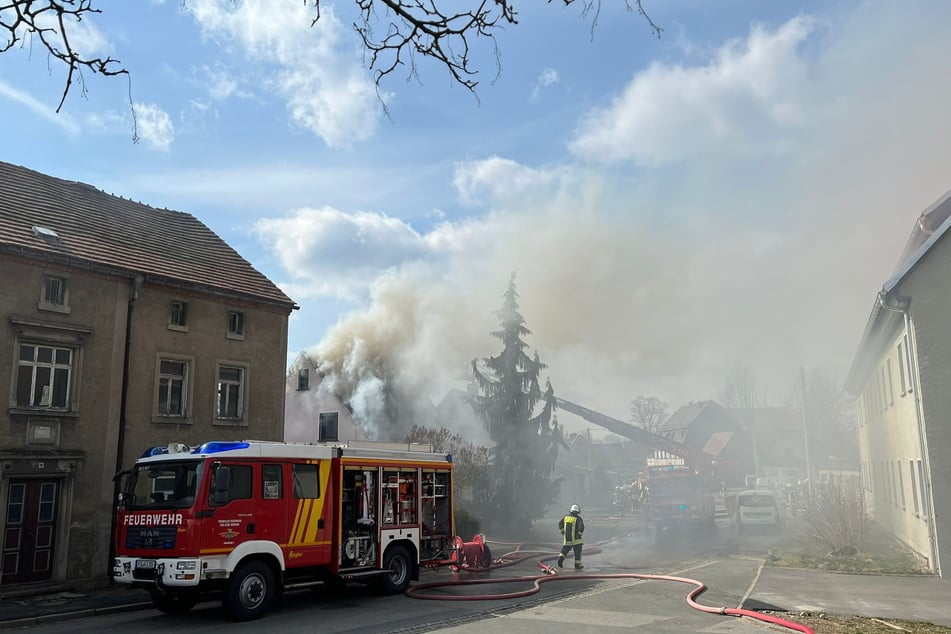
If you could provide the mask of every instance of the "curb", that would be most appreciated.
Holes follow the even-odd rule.
[[[83,609],[9,620],[0,621],[0,629],[20,628],[92,616],[112,614],[135,611],[154,607],[150,601],[130,604]]]

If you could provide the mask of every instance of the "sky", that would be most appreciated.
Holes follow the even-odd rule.
[[[688,402],[716,398],[733,368],[746,367],[758,380],[770,405],[786,403],[801,368],[821,368],[843,381],[873,305],[920,212],[951,188],[951,86],[947,79],[951,4],[942,0],[773,2],[754,0],[644,0],[661,36],[621,2],[605,2],[596,20],[576,5],[518,0],[519,23],[497,33],[498,58],[488,42],[472,49],[479,82],[473,95],[428,60],[418,60],[415,76],[403,68],[376,85],[352,25],[357,17],[353,0],[322,3],[321,19],[312,27],[313,8],[297,0],[96,0],[100,12],[79,24],[72,41],[83,51],[118,58],[131,75],[111,79],[86,72],[57,113],[66,72],[29,41],[0,55],[0,159],[152,205],[193,213],[301,306],[290,316],[288,361],[309,350],[352,386],[397,384],[435,401],[465,377],[471,359],[499,353],[497,308],[514,273],[530,351],[538,351],[557,395],[623,420],[635,395],[658,396],[674,410]],[[133,142],[132,99],[139,141]]]

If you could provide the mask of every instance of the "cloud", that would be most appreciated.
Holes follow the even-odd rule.
[[[139,139],[149,148],[165,152],[169,151],[175,138],[174,126],[168,114],[155,104],[151,103],[137,103],[134,107]]]
[[[187,9],[199,23],[205,35],[226,47],[234,46],[246,60],[246,70],[260,82],[263,89],[272,91],[284,100],[291,118],[296,124],[320,137],[329,147],[344,147],[373,136],[379,116],[380,108],[376,90],[360,63],[358,52],[341,43],[341,35],[345,29],[330,7],[322,7],[319,21],[311,27],[314,14],[310,4],[288,0],[245,0],[235,5],[227,0],[198,0],[187,4]],[[220,94],[230,94],[218,79],[208,86]]]
[[[486,159],[462,162],[455,166],[453,184],[464,204],[470,205],[505,197],[511,197],[532,189],[554,185],[565,175],[559,170],[537,169],[521,165],[510,159],[493,156]]]
[[[540,94],[541,90],[559,82],[559,76],[556,70],[551,68],[544,68],[535,83],[530,99],[532,103],[536,102]]]
[[[631,161],[645,165],[655,165],[726,154],[734,156],[771,155],[788,151],[805,119],[816,114],[805,95],[809,61],[803,54],[802,45],[816,29],[816,20],[804,16],[792,19],[774,32],[756,24],[746,39],[727,42],[707,65],[691,67],[656,63],[638,74],[609,106],[592,110],[580,121],[570,149],[583,160],[604,162]]]
[[[0,96],[19,103],[36,115],[41,117],[50,123],[58,127],[66,134],[73,137],[77,136],[81,131],[80,127],[68,113],[56,113],[54,109],[25,92],[14,87],[0,80]]]
[[[346,213],[329,207],[300,209],[282,218],[260,220],[255,226],[256,233],[275,253],[285,270],[292,274],[294,294],[301,297],[334,296],[350,299],[364,298],[372,281],[394,268],[436,255],[438,251],[426,236],[421,235],[402,220],[381,214],[368,212]]]
[[[773,28],[755,26],[744,41],[725,43],[713,64],[655,66],[635,75],[619,95],[659,85],[670,122],[633,115],[630,121],[649,138],[636,152],[599,135],[600,156],[622,162],[617,165],[589,164],[586,152],[578,164],[538,168],[495,156],[458,165],[455,183],[464,201],[487,201],[492,210],[418,234],[379,213],[373,221],[390,228],[369,243],[385,249],[385,235],[408,235],[408,247],[366,269],[355,291],[368,292],[368,304],[344,319],[314,346],[334,369],[363,358],[377,379],[438,398],[449,380],[463,377],[469,360],[500,351],[495,315],[510,275],[515,270],[531,350],[537,349],[559,396],[624,419],[629,401],[639,394],[660,396],[675,409],[686,402],[716,397],[732,367],[742,361],[766,387],[771,404],[783,404],[801,367],[821,366],[844,377],[877,290],[889,276],[918,213],[951,187],[951,121],[945,113],[951,90],[944,78],[951,47],[942,27],[951,17],[951,5],[936,3],[926,10],[872,1],[823,19],[823,37],[808,39],[820,18],[801,17]],[[342,282],[341,271],[362,258],[303,249],[284,264],[307,265],[316,279],[325,270]],[[601,111],[609,128],[625,116],[622,107]],[[312,229],[298,224],[294,241],[307,241]],[[350,236],[358,233],[356,217],[341,221]],[[711,114],[722,120],[723,139],[712,132]],[[650,120],[665,128],[654,137],[643,126]],[[679,77],[687,97],[677,98],[673,86]],[[713,100],[700,108],[701,93]]]

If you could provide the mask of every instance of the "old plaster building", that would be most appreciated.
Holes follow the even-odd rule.
[[[354,418],[351,405],[322,385],[322,376],[318,368],[318,361],[311,355],[303,352],[298,355],[287,372],[285,391],[285,421],[284,440],[290,442],[328,442],[356,440],[367,440],[367,435]]]
[[[948,316],[951,311],[951,242],[948,218],[951,213],[951,191],[921,214],[900,258],[897,270],[877,294],[845,385],[856,398],[862,481],[868,504],[876,522],[916,552],[939,575],[942,571],[942,563],[951,559],[951,339],[948,335]]]
[[[105,583],[111,573],[110,536],[114,496],[113,476],[150,446],[179,442],[191,445],[210,439],[282,439],[288,317],[296,304],[193,215],[148,206],[105,193],[89,185],[63,180],[0,161],[0,389],[5,405],[0,412],[0,529],[2,536],[2,586],[57,580],[90,585]]]

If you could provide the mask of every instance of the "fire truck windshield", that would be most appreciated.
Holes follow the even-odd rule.
[[[661,478],[651,481],[649,488],[649,495],[654,498],[663,497],[688,496],[697,495],[700,490],[700,482],[697,476],[691,476],[687,477],[681,477]]]
[[[127,483],[125,499],[125,510],[164,509],[177,509],[190,508],[195,502],[197,484],[200,479],[203,465],[198,461],[171,461],[134,466]]]

